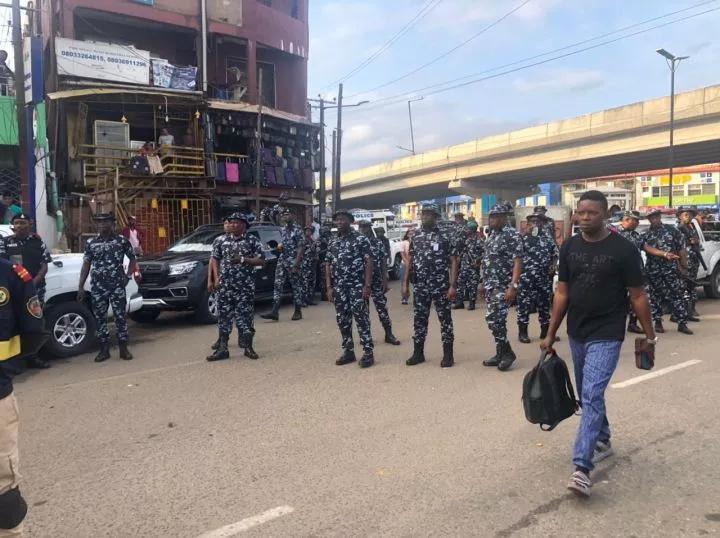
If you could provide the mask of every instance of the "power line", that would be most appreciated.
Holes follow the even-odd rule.
[[[349,99],[361,94],[373,92],[391,85],[403,80],[415,74],[445,58],[501,23],[528,4],[532,0],[524,0],[523,2],[501,16],[501,17],[484,27],[478,32],[468,38],[464,41],[433,59],[403,75],[381,85],[348,97]]]
[[[405,102],[409,96],[421,94],[427,96],[441,93],[503,76],[572,56],[611,44],[655,30],[688,20],[713,12],[720,10],[720,8],[713,8],[641,30],[622,36],[563,54],[490,75],[477,78],[472,78],[483,74],[501,69],[527,61],[527,59],[514,62],[477,73],[405,93],[396,95],[376,101],[368,107],[363,108],[363,112],[376,108],[380,108],[390,105]],[[557,49],[557,51],[575,47],[580,43]],[[692,7],[710,3],[714,3],[718,0],[713,0]],[[632,27],[649,23],[649,21],[632,25]],[[536,56],[535,58],[548,55],[548,53]],[[425,91],[435,88],[440,88],[430,92]],[[599,38],[584,41],[593,41]],[[465,80],[465,82],[457,82]]]
[[[374,53],[367,58],[358,66],[342,77],[327,85],[320,89],[317,93],[320,93],[336,84],[347,80],[366,67],[391,47],[397,41],[411,30],[415,26],[427,15],[445,0],[428,0],[426,3],[413,18],[381,47]]]

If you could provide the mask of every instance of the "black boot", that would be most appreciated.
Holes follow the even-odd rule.
[[[245,335],[241,333],[238,330],[238,347],[244,350],[246,346]],[[215,346],[213,349],[217,349]]]
[[[374,356],[372,352],[371,351],[369,352],[365,352],[359,362],[360,369],[361,368],[368,368],[374,365]]]
[[[392,345],[397,346],[401,345],[401,343],[393,334],[391,325],[387,325],[384,329],[385,329],[385,343],[391,344]]]
[[[132,354],[129,350],[127,346],[127,341],[120,341],[118,342],[119,350],[119,354],[121,359],[126,360],[131,360],[134,358]]]
[[[413,355],[406,361],[406,365],[410,366],[417,365],[421,363],[425,362],[424,349],[424,344],[415,343],[414,348]]]
[[[509,342],[506,342],[503,346],[503,350],[500,357],[500,361],[497,367],[499,371],[505,371],[509,370],[513,363],[516,359],[516,355],[513,351]]]
[[[46,369],[51,368],[49,364],[41,359],[36,355],[32,355],[26,359],[26,367],[29,369]]]
[[[468,305],[467,310],[472,311],[474,311],[476,308],[476,300],[470,300]]]
[[[252,360],[256,360],[259,359],[259,355],[255,351],[253,347],[253,343],[254,333],[248,332],[243,335],[243,339],[244,343],[243,347],[245,347],[244,356]]]
[[[688,316],[687,321],[692,322],[700,322],[700,318],[695,315],[694,316],[691,312]]]
[[[214,351],[217,350],[220,344],[220,338],[219,338],[211,345],[211,349]],[[239,343],[240,345],[240,342]]]
[[[698,317],[698,319],[700,315],[695,308],[695,306],[692,306],[690,311],[690,315],[694,317]]]
[[[94,362],[104,362],[110,358],[110,351],[109,342],[101,342],[100,346],[100,350],[96,357],[95,356]]]
[[[665,333],[665,329],[664,329],[662,321],[656,321],[654,325],[654,329],[656,333]]]
[[[531,340],[528,335],[528,325],[524,324],[520,325],[519,323],[519,333],[518,338],[521,343],[527,344],[531,343]]]
[[[443,343],[443,358],[441,362],[441,368],[451,368],[454,364],[454,360],[453,343]]]
[[[680,323],[678,326],[678,332],[688,335],[692,335],[694,334],[692,330],[690,330],[686,323]]]
[[[294,313],[291,319],[293,321],[297,321],[302,319],[302,312],[301,307],[297,306],[296,305]]]
[[[279,320],[279,315],[278,315],[280,304],[281,303],[277,302],[273,304],[273,308],[272,309],[269,313],[263,314],[260,317],[263,319],[277,321]]]
[[[543,340],[546,338],[549,332],[549,324],[542,324],[541,327],[540,339]],[[554,340],[556,342],[560,341],[560,339],[557,335]]]
[[[210,362],[211,362],[229,359],[230,356],[228,348],[229,336],[227,335],[220,335],[218,349],[212,354],[205,359]]]
[[[459,309],[463,309],[465,308],[464,303],[464,301],[458,300],[450,307],[454,310]]]
[[[353,349],[345,349],[343,354],[340,358],[336,360],[336,365],[340,366],[352,363],[356,361],[356,357]]]
[[[500,358],[502,354],[503,346],[502,344],[496,344],[496,354],[489,359],[483,361],[483,366],[492,367],[497,367],[500,363]]]

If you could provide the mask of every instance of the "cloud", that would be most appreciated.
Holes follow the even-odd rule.
[[[607,83],[605,76],[601,71],[586,69],[558,69],[545,72],[541,77],[533,80],[529,80],[522,78],[518,78],[513,82],[513,86],[518,90],[525,93],[538,91],[547,92],[567,91],[578,92],[582,92],[601,87]]]

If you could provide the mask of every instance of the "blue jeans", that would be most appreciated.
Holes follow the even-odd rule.
[[[404,277],[406,269],[406,267],[404,263],[400,263],[399,274],[399,280],[401,284],[401,294],[403,299],[407,299],[409,298],[403,295],[402,294],[402,282],[404,281]]]
[[[611,435],[606,413],[605,392],[617,366],[622,345],[622,341],[601,341],[579,342],[569,338],[575,374],[577,392],[582,409],[582,415],[574,449],[573,463],[577,466],[590,470],[594,468],[592,458],[596,444],[599,440],[608,441]]]

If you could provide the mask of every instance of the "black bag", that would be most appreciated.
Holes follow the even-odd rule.
[[[524,378],[522,399],[526,417],[529,422],[540,425],[542,431],[551,431],[562,421],[576,413],[579,409],[579,403],[576,399],[568,369],[564,361],[554,353],[550,355],[543,352],[538,363]]]

